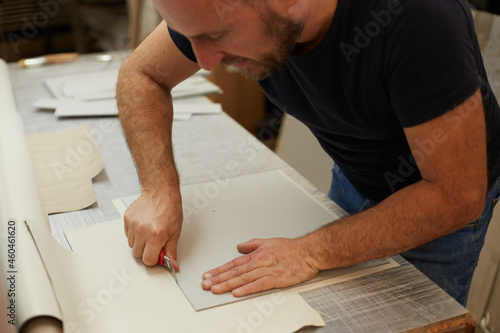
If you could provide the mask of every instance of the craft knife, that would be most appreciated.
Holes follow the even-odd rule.
[[[158,264],[163,266],[167,268],[170,272],[174,279],[177,284],[178,282],[176,276],[176,272],[174,268],[171,263],[170,259],[166,255],[166,253],[164,249],[162,249],[159,255],[159,257]]]

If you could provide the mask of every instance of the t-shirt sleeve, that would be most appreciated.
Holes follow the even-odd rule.
[[[173,41],[181,52],[189,59],[194,62],[198,62],[192,48],[190,41],[183,35],[174,30],[173,30],[169,27],[168,26],[168,30],[171,37]]]
[[[473,95],[480,85],[480,76],[475,62],[474,51],[475,36],[472,19],[468,9],[464,8],[460,0],[437,1],[433,0],[410,0],[402,3],[402,11],[393,17],[393,21],[388,27],[386,58],[386,64],[389,94],[395,111],[403,127],[409,127],[418,125],[441,115],[457,107]]]

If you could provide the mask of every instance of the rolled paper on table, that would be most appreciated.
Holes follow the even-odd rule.
[[[0,161],[0,234],[7,236],[0,238],[0,264],[2,279],[12,278],[8,288],[13,290],[9,303],[15,304],[15,317],[16,327],[19,331],[25,323],[32,319],[42,316],[54,317],[60,324],[61,314],[50,281],[35,244],[24,222],[26,218],[37,222],[48,228],[47,217],[44,213],[38,189],[34,170],[21,118],[17,111],[7,66],[4,60],[0,59]],[[53,332],[58,332],[56,327]]]

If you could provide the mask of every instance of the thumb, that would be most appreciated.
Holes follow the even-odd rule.
[[[237,245],[237,248],[240,253],[242,253],[246,254],[254,251],[262,245],[265,241],[264,239],[253,239],[251,240]]]
[[[172,265],[177,272],[180,268],[177,262],[177,245],[178,241],[176,240],[170,240],[164,247],[167,257],[169,258]]]

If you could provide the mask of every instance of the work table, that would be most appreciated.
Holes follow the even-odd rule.
[[[435,332],[447,329],[454,332],[473,332],[474,322],[471,316],[449,296],[400,256],[394,256],[400,267],[302,293],[302,297],[314,308],[320,312],[327,325],[323,328],[307,328],[300,332],[399,332],[403,331],[418,332],[424,331]],[[86,55],[72,63],[20,70],[16,64],[10,64],[9,68],[18,111],[21,115],[26,133],[66,130],[87,122],[101,153],[106,168],[92,181],[98,202],[85,210],[49,216],[52,234],[63,246],[69,247],[63,230],[121,218],[110,200],[140,193],[140,187],[133,161],[129,152],[117,117],[85,118],[57,118],[50,112],[36,110],[32,105],[40,97],[50,97],[50,93],[43,83],[43,78],[117,68],[128,55],[127,51],[112,53],[113,61],[109,63],[96,61],[94,55]],[[276,169],[280,169],[316,199],[339,215],[344,214],[340,208],[293,169],[228,116],[224,114],[195,116],[188,121],[175,121],[173,128],[174,151],[182,185],[226,179],[229,175],[226,171],[229,164],[233,174],[244,175]]]

